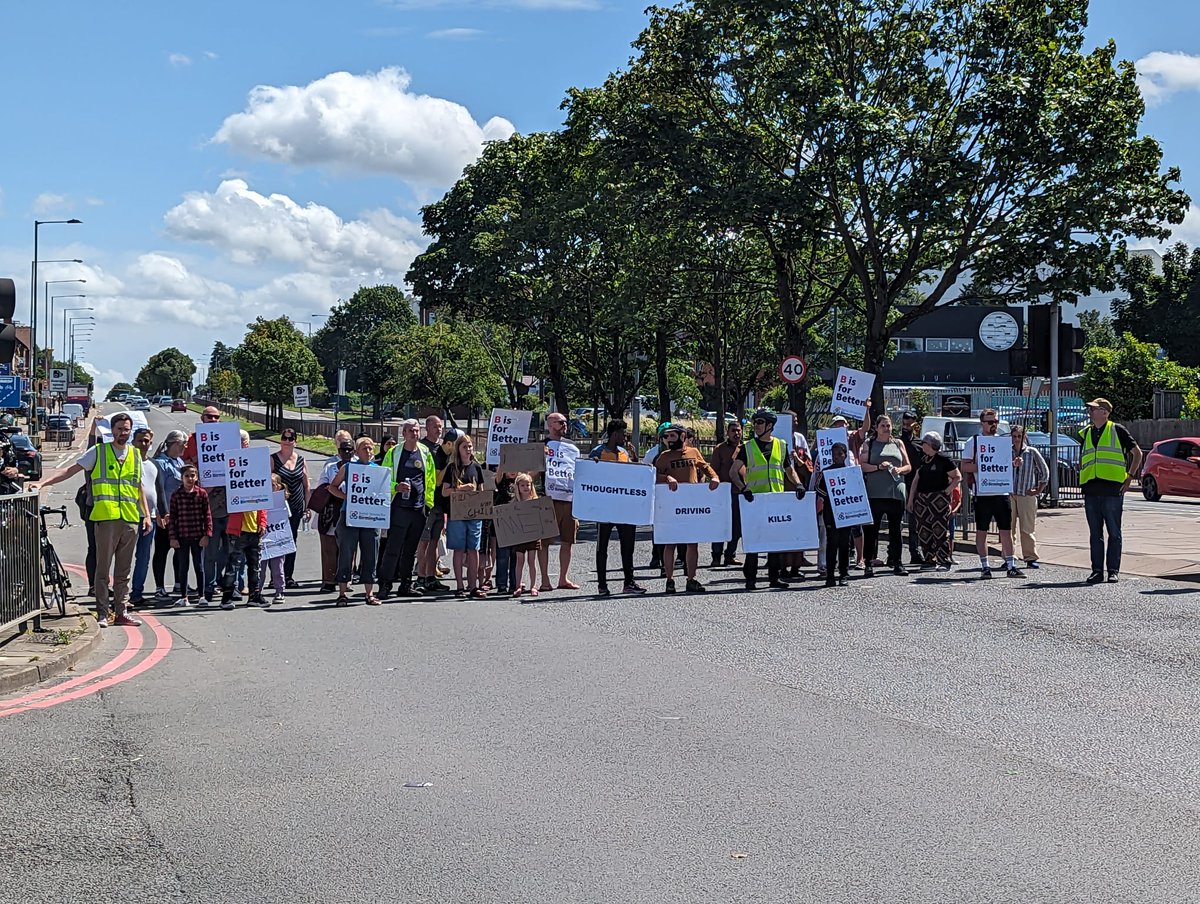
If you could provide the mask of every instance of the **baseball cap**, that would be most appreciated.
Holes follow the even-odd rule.
[[[830,426],[844,426],[848,424],[847,418],[842,415],[838,415],[833,418]]]
[[[1086,403],[1086,407],[1091,408],[1095,407],[1102,408],[1110,413],[1113,411],[1113,406],[1111,402],[1103,397],[1098,397],[1095,399]]]
[[[442,441],[444,443],[453,443],[458,439],[462,432],[457,429],[452,427],[446,429],[443,434]]]

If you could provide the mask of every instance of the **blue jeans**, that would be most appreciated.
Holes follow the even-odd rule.
[[[142,600],[145,580],[148,573],[151,561],[154,539],[157,526],[152,520],[151,530],[144,534],[139,531],[135,552],[135,560],[131,585],[130,600],[136,602]]]
[[[1109,574],[1119,572],[1122,554],[1122,530],[1121,525],[1124,496],[1106,496],[1084,495],[1086,518],[1089,526],[1091,567],[1093,572],[1103,572],[1106,563]],[[1107,557],[1105,553],[1104,535],[1105,529],[1108,534]]]

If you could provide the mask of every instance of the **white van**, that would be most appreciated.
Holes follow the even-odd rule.
[[[61,413],[71,418],[76,427],[79,425],[79,421],[83,418],[84,414],[83,407],[76,403],[66,403],[62,405]]]
[[[943,452],[953,458],[958,458],[962,453],[966,440],[981,433],[982,426],[978,418],[944,417],[930,415],[922,419],[920,425],[920,433],[923,434],[932,430],[941,434],[943,439]],[[998,435],[1008,435],[1011,431],[1011,424],[1005,420],[999,421]]]

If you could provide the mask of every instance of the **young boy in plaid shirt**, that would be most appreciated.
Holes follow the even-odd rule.
[[[196,573],[197,595],[197,606],[206,606],[203,583],[202,552],[207,546],[212,535],[213,521],[207,491],[198,485],[198,471],[196,466],[188,464],[180,470],[182,485],[173,493],[169,502],[169,514],[168,527],[171,548],[175,550],[174,565],[176,580],[180,587],[182,596],[177,603],[182,606],[189,605],[187,580],[189,558]]]

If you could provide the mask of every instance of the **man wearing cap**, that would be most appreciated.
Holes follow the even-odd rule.
[[[922,459],[921,436],[918,430],[918,419],[915,411],[908,409],[902,412],[901,419],[902,424],[901,439],[908,455],[912,468],[904,477],[906,488],[906,497],[911,497],[913,482]],[[910,564],[919,566],[924,563],[921,554],[917,527],[914,520],[911,516],[908,520],[908,537],[907,544],[910,555]]]
[[[1108,583],[1118,582],[1122,551],[1122,522],[1124,493],[1128,490],[1133,475],[1139,473],[1143,457],[1140,449],[1128,430],[1110,419],[1113,406],[1108,399],[1097,398],[1087,403],[1090,426],[1083,431],[1082,440],[1080,479],[1090,536],[1091,573],[1086,582],[1093,585],[1105,581],[1104,568],[1107,564]],[[1106,529],[1108,534],[1106,551],[1104,536]]]
[[[761,408],[753,414],[751,422],[754,437],[742,446],[731,467],[729,476],[735,488],[747,503],[752,504],[756,493],[782,492],[785,488],[784,477],[789,478],[797,487],[797,498],[802,498],[807,490],[794,470],[785,442],[772,436],[777,419],[776,413]],[[783,558],[781,553],[771,552],[767,556],[769,586],[774,589],[788,589],[789,585],[781,577]],[[756,553],[745,553],[743,573],[748,591],[756,588],[758,557]]]

